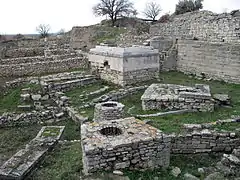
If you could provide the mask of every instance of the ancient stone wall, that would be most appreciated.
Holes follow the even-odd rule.
[[[44,48],[40,47],[35,47],[37,48],[24,48],[10,49],[6,49],[2,55],[2,58],[15,58],[24,57],[39,56],[43,56],[44,54]]]
[[[77,26],[72,28],[70,38],[70,47],[74,49],[85,49],[85,48],[89,49],[94,47],[94,45],[90,43],[91,39],[91,38],[93,35],[93,28],[92,26],[84,27],[77,27]]]
[[[163,110],[175,110],[182,109],[182,110],[186,109],[204,112],[209,111],[213,111],[214,109],[214,102],[211,96],[210,89],[208,85],[196,84],[195,87],[191,87],[179,85],[169,84],[151,84],[153,85],[149,86],[142,96],[141,98],[142,102],[142,106],[143,110],[154,110],[158,109]]]
[[[52,110],[34,111],[30,111],[32,112],[18,114],[10,113],[6,113],[1,116],[0,117],[0,128],[5,127],[19,126],[30,125],[39,123],[54,119],[58,117],[54,116],[60,112],[60,109],[58,108],[53,108]]]
[[[125,85],[134,84],[140,82],[156,79],[159,75],[159,68],[157,67],[155,68],[149,68],[143,69],[132,71],[124,72],[123,75],[123,85],[122,83],[123,87]]]
[[[63,79],[62,82],[59,78],[59,82],[54,82],[44,83],[43,88],[49,92],[54,91],[59,91],[63,92],[68,91],[77,87],[78,87],[94,83],[97,81],[96,77],[94,76],[88,75],[90,76],[82,76],[84,77],[74,79],[74,78],[69,80],[65,79],[65,82]]]
[[[178,40],[178,52],[177,69],[183,72],[206,76],[215,79],[227,81],[227,82],[240,83],[240,44],[218,43],[210,43],[205,41],[183,40]]]
[[[23,63],[11,64],[6,64],[0,65],[0,76],[5,77],[13,77],[29,75],[37,75],[42,74],[55,72],[66,71],[70,69],[79,68],[84,68],[88,67],[88,61],[86,58],[82,57],[77,57],[73,58],[67,58],[62,60],[56,59],[54,61],[54,58],[49,61],[47,61],[43,58],[44,61],[38,61],[34,62],[33,60],[29,60],[32,62]]]
[[[96,123],[85,123],[81,125],[81,132],[83,155],[83,165],[85,174],[101,170],[108,170],[129,168],[132,169],[149,169],[161,167],[168,167],[170,159],[170,147],[171,137],[162,133],[161,131],[154,128],[148,125],[144,124],[140,121],[133,118],[128,118],[111,121],[103,121]]]
[[[178,154],[186,154],[197,153],[218,152],[231,152],[232,150],[240,145],[240,137],[238,136],[234,133],[221,133],[215,132],[205,129],[206,130],[196,131],[183,135],[182,134],[175,136],[172,137],[171,153]]]
[[[228,14],[227,13],[221,14],[215,14],[211,12],[207,11],[197,11],[174,16],[169,22],[165,23],[160,23],[153,25],[150,29],[150,34],[153,36],[158,35],[162,37],[176,38],[181,39],[193,39],[195,38],[201,40],[219,42],[223,42],[240,43],[240,17],[239,13],[235,12]]]

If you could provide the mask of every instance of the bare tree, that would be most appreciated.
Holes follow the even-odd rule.
[[[40,25],[36,27],[36,31],[40,34],[41,37],[48,37],[49,35],[49,33],[50,29],[51,29],[49,24],[40,24]]]
[[[147,3],[145,8],[144,12],[143,12],[146,17],[152,19],[154,22],[156,19],[156,18],[160,13],[162,9],[161,9],[160,5],[154,2],[149,2],[151,3]]]
[[[135,14],[136,12],[136,11],[133,7],[133,3],[132,3],[128,0],[100,0],[100,2],[93,7],[93,11],[95,15],[99,16],[103,16],[107,15],[111,20],[112,24],[112,26],[114,26],[116,21],[117,21],[117,18],[123,16],[127,16],[131,14]]]

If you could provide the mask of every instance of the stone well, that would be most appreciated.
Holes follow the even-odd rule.
[[[193,87],[173,84],[151,84],[153,85],[149,86],[142,96],[141,98],[142,102],[142,106],[143,110],[150,110],[161,109],[166,110],[183,109],[187,109],[199,111],[203,112],[208,111],[213,111],[214,109],[214,102],[211,95],[210,88],[208,85],[201,84],[197,84]]]
[[[122,169],[126,168],[131,169],[145,169],[163,167],[168,167],[170,159],[170,151],[171,137],[162,133],[163,132],[132,117],[129,118],[96,122],[87,122],[81,125],[81,139],[83,154],[83,162],[84,170],[85,174],[86,174],[100,170],[105,170]]]
[[[95,105],[94,117],[94,121],[98,122],[99,121],[110,120],[119,119],[124,117],[124,105],[118,102],[113,101],[109,101],[107,102],[99,103]]]

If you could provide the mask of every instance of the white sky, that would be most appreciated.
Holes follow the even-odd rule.
[[[67,31],[71,29],[74,26],[83,26],[97,23],[102,19],[94,16],[92,12],[92,7],[100,0],[0,0],[0,34],[32,33],[36,33],[35,28],[41,23],[45,24],[49,24],[51,27],[51,32],[56,32],[63,28]],[[240,9],[240,0],[204,0],[204,9],[219,13],[227,10],[228,12],[236,9]],[[177,0],[155,0],[155,2],[159,3],[163,9],[162,14],[169,12],[174,12],[176,3],[179,1]],[[141,16],[141,13],[144,9],[146,2],[150,1],[152,0],[132,0],[134,3],[136,8],[140,14],[137,16]]]

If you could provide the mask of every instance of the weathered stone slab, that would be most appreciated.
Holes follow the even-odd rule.
[[[0,167],[0,179],[6,179],[17,180],[24,179],[24,178],[45,155],[49,149],[51,149],[60,138],[64,129],[64,126],[44,126],[39,132],[36,137],[27,144],[24,149],[19,150],[18,152],[7,161]]]

